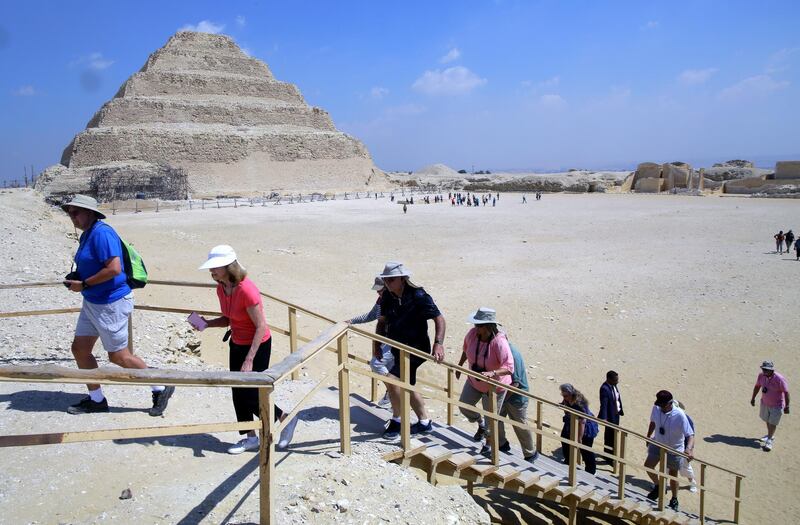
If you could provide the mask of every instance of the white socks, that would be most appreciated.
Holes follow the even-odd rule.
[[[95,390],[89,390],[88,395],[89,393],[90,399],[94,402],[98,403],[100,402],[104,399],[104,395],[102,391],[102,387]]]
[[[160,392],[165,390],[165,386],[161,385],[163,386],[151,386],[151,390],[154,392]]]

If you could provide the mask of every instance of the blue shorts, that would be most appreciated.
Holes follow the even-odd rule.
[[[128,327],[129,317],[133,310],[133,293],[128,295],[114,302],[107,304],[96,304],[89,302],[84,299],[75,330],[75,337],[88,336],[99,337],[105,350],[110,353],[122,350],[128,347]]]

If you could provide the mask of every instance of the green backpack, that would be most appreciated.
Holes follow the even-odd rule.
[[[133,246],[127,243],[120,238],[122,248],[124,271],[126,275],[128,286],[132,289],[144,288],[147,283],[148,279],[148,273],[143,260],[140,255]]]

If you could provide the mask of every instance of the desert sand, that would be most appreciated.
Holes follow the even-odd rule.
[[[598,389],[608,368],[618,370],[625,411],[621,425],[644,433],[656,390],[669,389],[686,405],[698,428],[697,457],[745,474],[743,521],[791,523],[800,509],[795,499],[800,483],[793,474],[800,466],[800,453],[789,446],[799,434],[796,414],[783,417],[772,453],[762,452],[755,440],[766,432],[749,400],[760,361],[771,358],[793,387],[799,359],[794,351],[800,332],[796,320],[800,299],[793,286],[800,264],[793,256],[774,254],[773,233],[793,227],[798,208],[792,200],[616,194],[550,195],[523,205],[519,194],[502,194],[497,207],[451,207],[449,203],[411,206],[407,214],[387,199],[334,201],[235,209],[152,212],[111,216],[109,222],[142,252],[154,279],[205,281],[209,275],[196,269],[213,244],[233,244],[255,283],[264,291],[340,320],[367,311],[375,301],[371,280],[387,260],[402,260],[434,298],[447,319],[447,360],[457,361],[468,315],[479,306],[495,307],[509,336],[525,354],[533,393],[558,401],[558,383],[570,382],[585,393],[596,410]],[[37,466],[35,477],[16,474],[27,491],[45,496],[40,505],[69,506],[76,488],[58,482],[51,498],[47,473],[53,462],[36,465],[38,449],[23,449],[26,461]],[[94,454],[112,454],[100,446],[73,446],[45,448],[86,455],[80,479],[121,487],[132,473],[104,469]],[[139,303],[213,308],[212,291],[179,292],[150,286],[136,296]],[[15,410],[11,401],[33,386],[3,384],[3,427],[21,432],[42,431],[42,424],[29,424],[37,409]],[[213,486],[187,452],[180,462],[200,480],[193,489],[175,492],[200,500]],[[208,366],[218,366],[226,359],[218,334],[203,333],[201,350]],[[733,503],[710,496],[710,515],[730,518]],[[146,502],[158,522],[169,522],[167,504],[153,497]],[[285,328],[285,309],[267,304],[268,321]],[[84,423],[48,410],[48,419],[75,429]],[[13,506],[8,480],[0,497],[1,517]],[[96,522],[104,509],[97,503],[98,513],[74,516],[69,521]],[[681,490],[681,507],[696,508],[697,496]],[[40,242],[34,231],[29,245],[9,247],[22,256]],[[64,363],[69,363],[68,332],[58,342]],[[313,422],[301,428],[298,444],[314,435]],[[222,457],[215,465],[226,465],[222,446],[213,446],[205,454]],[[314,333],[323,327],[301,317],[301,326]],[[285,355],[286,339],[277,339],[275,359]],[[1,449],[0,464],[9,464],[16,453]],[[143,456],[165,444],[136,445]],[[54,212],[52,220],[67,232],[66,217]],[[3,335],[19,329],[15,321],[0,325]],[[441,378],[434,365],[425,365],[425,377]],[[548,422],[559,424],[558,411],[544,413]],[[193,404],[177,394],[177,407]],[[72,402],[81,387],[68,386]],[[244,499],[252,510],[257,492]],[[443,420],[442,407],[434,405],[436,419]],[[551,453],[556,443],[545,441],[545,453]],[[203,403],[223,414],[209,398]],[[26,277],[15,271],[7,280]],[[124,413],[114,421],[126,423]]]

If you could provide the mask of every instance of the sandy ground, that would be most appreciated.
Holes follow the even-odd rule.
[[[621,424],[644,433],[655,392],[666,387],[687,406],[698,430],[697,457],[745,474],[743,512],[744,522],[776,521],[789,524],[800,509],[794,497],[800,490],[800,483],[791,473],[800,466],[800,454],[789,446],[799,433],[795,414],[783,418],[772,453],[762,452],[755,440],[766,432],[749,400],[760,361],[771,358],[793,386],[797,369],[796,341],[800,335],[796,320],[800,299],[792,286],[800,266],[792,257],[774,254],[773,233],[793,227],[798,208],[793,200],[631,195],[545,195],[542,201],[522,204],[520,195],[502,194],[497,207],[452,207],[448,204],[410,206],[407,214],[387,200],[353,200],[250,208],[116,215],[108,221],[142,252],[154,279],[205,281],[208,274],[196,270],[211,246],[222,243],[233,244],[254,280],[264,291],[340,320],[367,311],[376,299],[370,281],[388,259],[404,261],[415,273],[414,280],[427,288],[448,320],[446,344],[450,360],[456,361],[467,328],[464,319],[479,306],[495,307],[510,337],[525,352],[533,392],[556,401],[559,382],[571,382],[588,395],[594,411],[606,369],[618,370],[626,414]],[[213,292],[149,287],[136,297],[138,303],[214,308]],[[224,360],[219,334],[204,333],[202,350],[212,363]],[[709,508],[714,516],[731,518],[733,502],[709,495]],[[732,479],[709,469],[708,478],[725,494],[732,494]],[[286,328],[286,309],[269,303],[268,321]],[[698,497],[684,490],[680,495],[682,507],[696,508]],[[300,325],[312,334],[324,327],[301,316]],[[429,364],[424,377],[441,382],[441,371]],[[276,356],[285,351],[286,342],[276,338]],[[545,412],[546,420],[558,423],[558,411]],[[636,445],[633,454],[643,459],[645,447]],[[434,405],[436,418],[443,419],[442,407]]]

